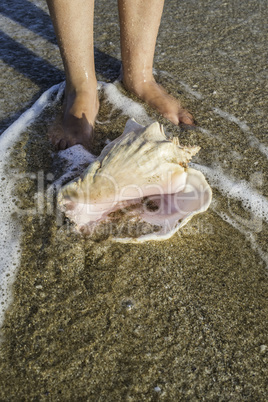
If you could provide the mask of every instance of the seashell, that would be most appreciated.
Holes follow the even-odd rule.
[[[165,134],[163,126],[155,122],[146,127],[137,123],[134,119],[129,119],[126,124],[123,134],[104,148],[100,155],[85,171],[81,177],[65,185],[58,193],[58,203],[60,208],[75,225],[78,231],[87,234],[91,234],[103,225],[107,225],[111,235],[118,241],[129,241],[162,240],[170,237],[196,214],[205,211],[208,207],[212,198],[212,192],[202,173],[194,169],[186,167],[191,158],[199,151],[199,147],[180,146],[178,138],[168,139]],[[124,230],[113,232],[115,226],[121,228],[123,221]],[[139,227],[138,231],[133,234],[134,226]]]

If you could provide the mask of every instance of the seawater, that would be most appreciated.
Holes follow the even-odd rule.
[[[10,179],[14,180],[16,170],[16,166],[10,167],[11,163],[10,155],[13,147],[19,139],[21,134],[34,122],[47,106],[53,107],[60,101],[64,88],[64,83],[54,86],[45,92],[32,107],[28,110],[3,133],[0,139],[1,154],[1,172],[0,201],[2,206],[1,213],[1,238],[0,251],[2,256],[0,274],[1,289],[0,296],[0,326],[3,322],[5,311],[12,301],[12,286],[20,260],[20,243],[21,233],[18,219],[13,217],[16,207],[17,200],[14,194],[14,187],[8,183]],[[219,191],[222,197],[240,202],[245,210],[250,212],[249,218],[245,219],[238,214],[232,213],[230,208],[223,210],[217,206],[217,196],[214,200],[212,207],[219,217],[234,227],[242,234],[247,236],[250,240],[253,248],[259,255],[263,262],[268,266],[268,254],[258,245],[257,234],[263,229],[263,223],[268,221],[268,200],[255,188],[256,180],[250,183],[245,180],[239,180],[225,173],[223,167],[219,165],[206,166],[199,163],[190,163],[194,168],[200,170],[204,174],[211,186]],[[121,92],[117,82],[111,83],[98,82],[98,90],[104,92],[106,101],[110,104],[111,112],[118,109],[122,115],[135,118],[140,124],[150,124],[152,120],[144,109],[142,105],[127,97]],[[84,149],[80,144],[64,151],[59,152],[58,157],[62,164],[64,170],[62,175],[51,185],[50,189],[56,188],[82,172],[82,168],[95,160],[96,156]],[[206,129],[198,128],[201,133],[206,133]],[[107,120],[105,124],[110,124]]]
[[[265,198],[267,194],[267,102],[263,93],[267,79],[266,1],[236,2],[197,1],[182,2],[168,0],[165,5],[156,47],[154,63],[156,80],[182,101],[195,117],[196,129],[174,127],[145,107],[147,116],[164,124],[166,132],[179,138],[181,143],[202,146],[193,163],[202,170],[213,189],[213,201],[208,211],[194,219],[168,241],[138,245],[120,245],[105,241],[82,240],[74,234],[66,232],[66,223],[56,228],[53,214],[36,213],[34,217],[19,221],[24,232],[20,235],[18,226],[13,230],[15,245],[20,245],[21,252],[14,247],[7,273],[16,271],[13,296],[3,329],[5,336],[0,358],[0,399],[28,400],[90,398],[94,400],[149,399],[177,400],[210,398],[264,400],[267,394],[267,265],[267,223],[265,219]],[[3,39],[1,70],[1,95],[2,127],[7,128],[48,88],[64,79],[62,62],[48,14],[45,0],[3,0],[1,4],[1,23]],[[66,163],[61,159],[62,173],[58,176],[50,163],[52,149],[45,138],[46,108],[36,130],[31,124],[17,143],[10,146],[22,155],[7,164],[2,176],[12,178],[18,163],[25,159],[25,167],[36,176],[42,168],[49,184],[61,178],[72,166],[82,167],[82,160],[90,162],[89,155],[78,148],[66,153]],[[120,64],[119,28],[116,1],[99,0],[95,5],[95,60],[98,80],[110,85],[109,91],[127,95],[114,81],[119,76]],[[93,154],[98,155],[106,142],[119,136],[128,117],[119,109],[107,101],[108,94],[103,87],[100,91],[101,109],[96,126],[99,143]],[[28,197],[33,199],[38,190],[34,182]],[[2,200],[13,207],[7,192]],[[248,200],[253,199],[253,214]],[[12,242],[4,233],[3,241]],[[17,256],[18,268],[12,268]],[[55,153],[53,160],[60,160]]]
[[[14,216],[19,211],[17,207],[18,199],[14,193],[14,181],[16,177],[16,166],[12,167],[14,162],[10,156],[14,146],[19,139],[21,134],[36,120],[46,107],[56,105],[60,100],[64,91],[65,83],[54,86],[48,90],[26,111],[7,129],[3,133],[0,138],[0,171],[1,175],[0,190],[0,201],[1,205],[0,216],[0,252],[1,256],[0,267],[0,327],[2,326],[6,310],[12,301],[12,286],[14,282],[16,271],[20,263],[20,248],[21,230],[19,221],[20,215]],[[102,82],[98,82],[98,89],[104,91],[107,101],[111,103],[113,107],[120,110],[122,114],[130,117],[134,117],[144,124],[149,124],[151,120],[142,106],[124,95],[117,89],[117,83],[109,84]],[[65,170],[63,175],[54,182],[50,189],[52,190],[56,187],[69,180],[74,176],[74,172],[81,171],[81,167],[92,162],[95,157],[79,145],[58,153]]]
[[[33,106],[29,109],[2,134],[0,138],[0,175],[1,179],[0,186],[0,201],[1,205],[0,216],[0,252],[1,256],[0,269],[0,328],[4,319],[4,313],[12,300],[12,295],[11,288],[14,281],[15,274],[20,261],[20,242],[21,234],[19,220],[14,215],[17,211],[16,203],[18,201],[14,193],[14,180],[16,176],[16,168],[11,161],[10,155],[14,145],[19,139],[22,132],[31,124],[32,124],[48,104],[54,103],[58,102],[59,98],[62,94],[64,85],[56,85],[47,91],[35,102]],[[53,102],[51,97],[56,93]]]

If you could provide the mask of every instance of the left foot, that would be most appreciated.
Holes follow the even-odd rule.
[[[145,102],[150,106],[158,111],[162,115],[170,121],[176,125],[183,123],[189,125],[194,125],[194,121],[192,115],[185,109],[181,105],[180,101],[175,98],[167,93],[165,89],[160,85],[155,82],[154,78],[147,81],[141,82],[137,84],[130,80],[129,81],[123,78],[123,83],[126,89],[135,94],[139,98]]]
[[[71,92],[66,90],[65,95],[62,112],[60,116],[58,116],[50,127],[48,133],[51,141],[57,150],[63,150],[72,146],[79,144],[83,145],[87,150],[91,151],[94,135],[94,124],[99,108],[99,103],[97,89],[97,83],[87,90],[79,90]]]

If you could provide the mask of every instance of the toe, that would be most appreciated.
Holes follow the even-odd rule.
[[[177,114],[178,113],[162,113],[163,117],[164,117],[175,125],[178,125],[180,122],[179,118]]]
[[[65,150],[68,146],[67,141],[65,139],[61,139],[58,143],[57,145],[57,149],[60,150]]]
[[[182,123],[188,125],[194,125],[194,121],[193,117],[188,111],[184,110],[179,114],[179,123]]]

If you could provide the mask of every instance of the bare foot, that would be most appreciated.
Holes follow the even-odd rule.
[[[180,102],[175,98],[167,93],[165,89],[160,85],[155,82],[154,78],[148,81],[140,82],[136,84],[132,82],[130,84],[123,79],[123,83],[125,88],[129,90],[150,106],[158,111],[162,115],[176,125],[183,123],[189,125],[194,125],[194,121],[192,116],[187,110],[182,107]]]
[[[62,114],[57,118],[49,129],[49,138],[58,150],[62,150],[77,144],[83,145],[86,149],[90,150],[92,147],[94,132],[93,128],[99,107],[99,103],[97,89],[88,90],[76,91],[76,93],[66,93],[64,101]]]

